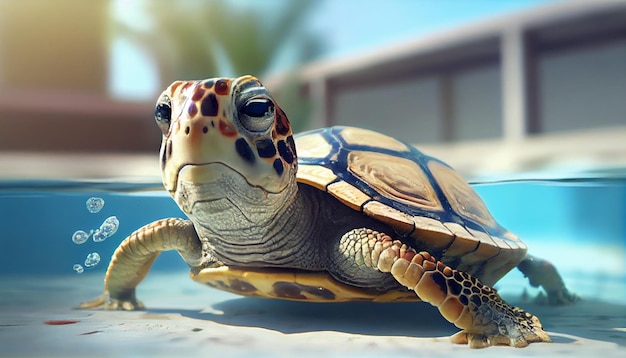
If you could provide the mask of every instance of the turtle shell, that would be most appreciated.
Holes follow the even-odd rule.
[[[490,286],[522,260],[526,253],[526,246],[513,234],[498,224],[474,190],[450,167],[441,161],[424,154],[412,146],[380,133],[354,127],[331,127],[298,134],[295,138],[298,161],[297,182],[326,192],[347,206],[386,224],[418,251],[427,251],[451,267],[468,272]],[[375,301],[420,301],[419,297],[407,289],[380,291],[354,287],[338,282],[327,273],[261,268],[245,268],[221,266],[204,268],[191,272],[191,279],[216,288],[242,295],[303,301],[334,302],[362,300]]]
[[[365,129],[350,127],[331,127],[299,134],[295,139],[298,156],[298,181],[329,193],[346,205],[390,226],[400,235],[409,238],[411,246],[418,250],[428,251],[449,266],[474,275],[488,285],[492,285],[525,257],[527,248],[521,240],[496,222],[479,196],[461,176],[444,162],[424,154],[411,145],[385,135]]]
[[[403,288],[394,290],[382,291],[371,289],[365,289],[344,284],[334,279],[326,272],[277,269],[267,268],[247,268],[220,266],[212,268],[204,268],[196,272],[192,270],[190,275],[193,280],[221,290],[231,292],[239,295],[297,301],[324,302],[368,301],[385,302],[418,301],[422,300],[413,292]]]

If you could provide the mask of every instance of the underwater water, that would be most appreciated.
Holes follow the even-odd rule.
[[[126,353],[125,349],[139,349],[139,355],[169,355],[203,347],[203,343],[220,346],[230,356],[245,356],[256,346],[245,339],[232,338],[240,331],[198,341],[190,341],[189,335],[212,330],[206,324],[218,324],[217,331],[234,328],[260,329],[260,337],[278,332],[279,336],[267,338],[281,340],[290,335],[310,332],[337,331],[339,336],[306,338],[304,342],[322,342],[351,334],[360,335],[344,339],[363,343],[361,356],[398,351],[384,351],[385,343],[377,342],[380,351],[368,351],[372,342],[362,341],[361,336],[445,336],[455,332],[455,328],[443,320],[428,305],[417,303],[420,308],[440,322],[435,326],[424,326],[414,333],[407,333],[407,326],[382,328],[377,323],[387,315],[406,311],[409,304],[392,304],[402,308],[385,308],[369,321],[357,314],[359,327],[343,325],[353,315],[341,316],[344,311],[378,311],[377,304],[360,303],[342,304],[337,309],[302,303],[262,303],[266,300],[241,298],[193,283],[188,277],[186,265],[176,253],[165,252],[156,261],[145,282],[138,290],[141,300],[154,310],[140,316],[109,312],[73,311],[72,307],[99,294],[110,257],[119,243],[134,230],[157,219],[168,217],[185,217],[174,202],[161,188],[161,183],[141,183],[74,181],[0,181],[0,284],[3,292],[0,298],[4,313],[0,315],[0,355],[81,355],[96,347],[102,355]],[[626,178],[606,178],[503,182],[473,185],[495,218],[524,241],[533,255],[550,260],[560,271],[568,287],[584,300],[578,307],[597,307],[604,311],[591,316],[612,322],[610,328],[588,321],[576,321],[581,309],[571,308],[565,311],[543,307],[534,308],[551,318],[548,330],[559,332],[559,322],[568,311],[573,321],[564,325],[589,330],[589,339],[608,342],[617,355],[625,353],[626,340]],[[519,271],[515,268],[494,286],[504,298],[534,306],[532,298],[540,292],[531,287]],[[49,325],[53,322],[78,321],[90,325],[76,328]],[[59,343],[58,334],[81,341],[74,346]],[[257,355],[277,355],[263,349],[262,343],[257,343]],[[105,343],[117,334],[125,337],[112,346]],[[20,334],[31,337],[31,344],[19,345]],[[402,346],[401,354],[413,355],[410,347]],[[128,333],[140,340],[144,339],[145,346],[128,338]],[[560,343],[571,344],[576,338],[561,338]],[[563,337],[580,332],[563,330]],[[315,322],[310,330],[303,321]],[[170,327],[162,322],[179,322]],[[110,336],[105,340],[99,337],[108,332]],[[491,354],[497,355],[503,352],[491,350]],[[32,340],[33,331],[39,338]]]

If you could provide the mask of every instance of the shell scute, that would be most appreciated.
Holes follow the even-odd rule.
[[[326,140],[322,134],[318,133],[313,133],[308,135],[296,137],[295,141],[297,150],[299,156],[309,158],[324,158],[328,157],[334,147]]]
[[[343,203],[348,206],[356,210],[360,211],[364,203],[370,200],[372,198],[361,191],[357,188],[350,184],[344,181],[337,181],[327,186],[327,191],[338,199]]]
[[[398,233],[402,235],[410,235],[415,229],[415,222],[412,217],[398,210],[376,201],[371,201],[364,205],[363,210],[367,215],[378,218],[381,221],[395,228]]]
[[[347,169],[354,175],[372,187],[379,193],[390,199],[427,210],[443,211],[443,207],[436,195],[434,188],[430,184],[426,173],[414,162],[408,159],[384,153],[359,151],[350,151],[347,157]]]
[[[437,249],[441,249],[449,247],[455,236],[450,230],[439,221],[431,218],[426,217],[414,216],[413,220],[415,224],[415,231],[414,236],[418,236],[427,246]]]
[[[415,147],[379,133],[359,128],[345,127],[331,127],[296,135],[296,142],[300,170],[297,174],[297,181],[327,192],[349,207],[392,227],[396,233],[411,239],[419,247],[436,253],[442,261],[494,282],[519,262],[525,254],[526,247],[521,240],[498,224],[476,192],[459,174],[446,164],[419,151]]]
[[[447,222],[447,223],[442,224],[454,234],[454,240],[446,250],[444,255],[454,257],[459,257],[467,254],[476,250],[479,242],[462,226],[456,223]]]
[[[330,169],[322,166],[314,165],[304,165],[300,164],[298,170],[298,181],[302,182],[309,185],[321,190],[326,191],[326,187],[331,183],[337,180],[337,175]]]
[[[494,227],[496,222],[489,212],[486,206],[476,193],[458,173],[449,167],[437,161],[430,161],[428,164],[430,171],[444,193],[448,201],[456,212],[469,219],[489,227]]]
[[[481,231],[471,229],[467,229],[472,236],[478,240],[478,245],[475,250],[461,257],[459,265],[459,269],[466,267],[474,267],[475,265],[479,265],[488,260],[500,254],[500,248],[494,242],[489,235]]]
[[[335,127],[339,129],[337,132],[342,140],[349,145],[356,146],[363,146],[374,147],[401,152],[409,152],[410,148],[405,144],[391,137],[365,129],[353,127]]]

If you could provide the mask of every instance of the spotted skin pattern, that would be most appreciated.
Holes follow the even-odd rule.
[[[463,330],[450,339],[477,349],[493,345],[525,346],[532,342],[550,342],[537,317],[507,303],[489,286],[525,258],[526,247],[517,237],[498,224],[470,186],[446,164],[419,152],[416,148],[376,132],[350,127],[333,127],[309,132],[294,138],[288,118],[257,78],[250,76],[233,79],[223,78],[173,82],[158,99],[154,116],[163,136],[160,155],[164,186],[190,220],[162,219],[139,229],[124,240],[114,254],[106,274],[104,295],[93,301],[83,303],[81,307],[133,310],[145,307],[135,296],[135,288],[147,273],[153,260],[164,250],[177,250],[191,268],[191,279],[216,288],[243,295],[303,301],[334,302],[362,300],[386,302],[423,300],[437,307],[442,316]],[[543,273],[526,258],[524,272],[532,273],[531,282],[556,287],[562,298],[570,298],[555,268],[548,278],[537,279]]]
[[[201,147],[202,135],[208,136],[217,134],[216,139],[224,146],[223,151],[233,152],[229,145],[244,163],[251,164],[262,162],[275,174],[276,178],[282,178],[287,168],[293,173],[297,171],[296,149],[289,121],[280,107],[274,106],[272,115],[275,119],[267,130],[269,136],[248,137],[241,135],[241,124],[234,122],[228,114],[232,111],[233,79],[222,78],[199,81],[177,81],[168,87],[161,96],[157,105],[171,104],[171,107],[180,111],[171,115],[179,119],[164,127],[164,139],[161,151],[161,166],[164,172],[176,173],[183,162],[194,162],[193,158],[172,159],[173,155],[184,150],[173,151],[172,138],[182,132],[187,136],[193,136],[201,133],[191,146],[196,148]],[[237,90],[243,93],[248,89],[261,85],[259,81],[251,75],[237,79]],[[172,185],[167,189],[174,189],[176,174],[163,179]],[[169,163],[173,163],[171,168],[165,168]],[[182,123],[196,123],[193,125],[186,125]]]

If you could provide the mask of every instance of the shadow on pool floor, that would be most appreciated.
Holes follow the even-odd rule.
[[[102,277],[68,277],[55,279],[0,277],[0,285],[5,291],[0,299],[3,309],[0,315],[0,355],[41,356],[123,355],[178,356],[186,355],[237,356],[387,356],[392,354],[396,357],[425,355],[443,357],[453,354],[464,356],[591,356],[601,351],[603,357],[624,356],[626,352],[626,306],[584,300],[572,306],[554,307],[523,303],[522,307],[540,318],[556,344],[532,344],[526,348],[493,347],[485,350],[470,350],[463,346],[450,344],[446,337],[456,332],[456,328],[441,317],[436,309],[425,303],[400,303],[386,304],[362,302],[321,304],[245,298],[204,287],[181,277],[180,273],[164,274],[157,273],[149,276],[137,293],[149,309],[141,312],[120,312],[71,310],[73,306],[98,294],[102,283]],[[76,324],[52,326],[42,323],[48,320],[71,320]],[[507,297],[512,303],[516,297]]]
[[[196,320],[210,321],[230,326],[249,327],[257,327],[288,334],[322,331],[335,331],[353,334],[377,336],[438,337],[452,335],[459,330],[441,316],[436,308],[424,303],[382,303],[358,302],[327,304],[307,303],[250,298],[237,298],[213,304],[210,310],[192,310],[172,308],[149,309],[146,313],[161,314],[169,314],[173,313]],[[539,317],[546,330],[587,339],[612,342],[626,348],[626,306],[590,301],[581,301],[571,306],[558,307],[516,302],[516,304]],[[555,342],[564,342],[570,339],[556,338]]]

